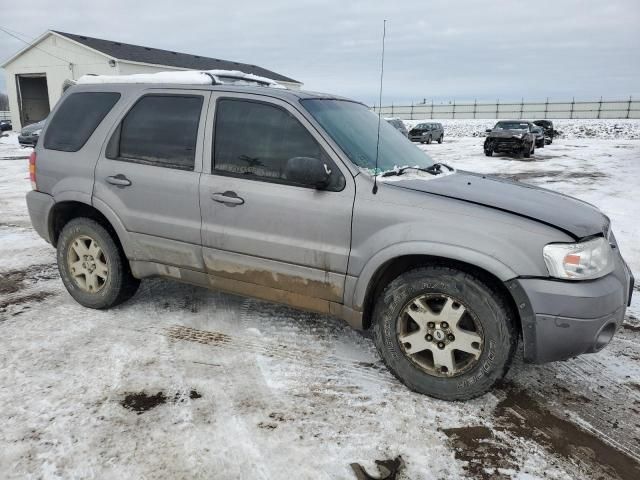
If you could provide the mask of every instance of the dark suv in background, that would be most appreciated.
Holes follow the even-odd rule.
[[[533,124],[524,120],[506,120],[497,122],[493,129],[487,129],[487,137],[484,143],[484,151],[486,156],[491,156],[495,153],[504,153],[518,155],[523,155],[526,159],[535,153],[536,141],[535,135],[532,131]]]
[[[443,143],[444,131],[443,126],[439,123],[420,123],[409,131],[409,138],[411,141],[430,144],[433,140],[439,143]]]
[[[554,137],[559,135],[561,133],[554,129],[553,121],[548,120],[534,120],[532,123],[544,129],[545,144],[552,144]]]

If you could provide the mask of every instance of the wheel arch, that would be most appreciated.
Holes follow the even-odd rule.
[[[520,318],[517,306],[512,294],[506,286],[505,281],[515,278],[516,274],[499,262],[480,262],[451,255],[414,253],[407,253],[388,258],[377,265],[367,277],[366,281],[360,276],[354,292],[354,305],[362,310],[362,327],[364,331],[371,327],[373,310],[375,301],[389,283],[406,271],[419,267],[432,266],[446,266],[462,270],[479,278],[487,284],[490,288],[503,297],[512,310],[517,323],[517,329],[521,332]]]
[[[60,235],[65,225],[70,221],[76,218],[83,217],[89,218],[97,222],[105,228],[112,236],[121,251],[128,257],[125,247],[128,243],[123,241],[123,235],[127,235],[126,231],[119,221],[113,221],[113,215],[106,214],[95,206],[76,200],[67,200],[56,202],[49,213],[48,226],[50,239],[53,246],[56,247]]]

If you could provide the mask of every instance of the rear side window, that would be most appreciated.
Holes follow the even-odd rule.
[[[119,142],[114,149],[113,143],[118,139],[113,139],[108,150],[108,157],[120,160],[184,170],[194,170],[194,165],[197,136],[203,101],[203,97],[199,95],[146,95],[139,100],[126,115],[115,135],[119,135]]]
[[[332,172],[327,190],[341,190],[344,186],[345,180],[317,142],[302,124],[287,111],[277,106],[253,101],[230,99],[222,99],[217,102],[216,112],[213,167],[215,173],[241,177],[254,180],[269,181],[279,183],[290,183],[284,175],[288,160],[295,157],[310,157],[319,159],[329,166]]]
[[[116,92],[80,92],[69,95],[58,109],[48,125],[44,145],[46,149],[70,152],[75,152],[81,149],[98,126],[120,98],[120,94]]]

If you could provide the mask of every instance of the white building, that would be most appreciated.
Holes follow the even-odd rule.
[[[62,94],[64,86],[86,74],[111,75],[120,75],[175,70],[237,70],[269,78],[289,88],[299,89],[303,83],[258,66],[146,47],[55,31],[47,31],[30,45],[17,53],[1,65],[5,70],[10,109],[14,130],[19,130],[22,126],[44,119]]]

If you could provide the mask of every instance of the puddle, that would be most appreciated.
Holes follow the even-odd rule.
[[[506,479],[512,477],[511,473],[518,470],[518,464],[512,453],[512,449],[502,441],[496,438],[493,432],[487,426],[472,426],[457,428],[443,429],[455,451],[455,458],[467,463],[464,469],[471,478],[487,480],[492,479]]]
[[[397,480],[400,472],[404,465],[403,459],[399,456],[394,459],[388,460],[375,460],[379,473],[376,477],[370,474],[358,463],[352,463],[351,466],[356,476],[357,480]]]
[[[54,294],[51,292],[40,292],[21,296],[12,295],[11,299],[0,300],[0,311],[5,309],[10,305],[19,305],[24,304],[30,302],[40,302]]]
[[[614,448],[596,436],[580,428],[572,422],[557,416],[543,407],[525,392],[510,385],[506,385],[507,397],[497,405],[495,412],[498,426],[495,430],[508,432],[514,436],[532,440],[544,447],[547,451],[564,458],[587,474],[587,478],[614,478],[622,480],[635,480],[640,478],[640,465],[634,459]]]
[[[121,405],[125,408],[134,411],[139,415],[158,406],[166,403],[168,399],[164,392],[161,391],[153,395],[148,394],[144,392],[133,393],[129,392],[125,393],[124,399],[121,401]],[[187,394],[183,392],[176,392],[173,398],[173,403],[181,403],[185,402]],[[188,392],[188,397],[191,399],[198,399],[202,397],[200,393],[193,389]]]

